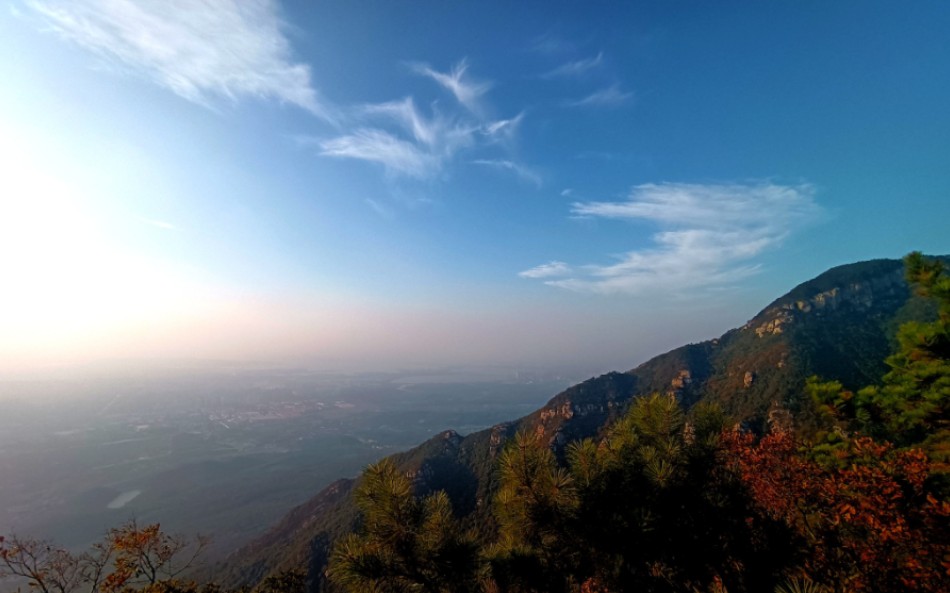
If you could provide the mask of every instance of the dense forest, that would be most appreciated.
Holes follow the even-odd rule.
[[[950,394],[950,276],[943,261],[914,253],[904,259],[907,281],[937,308],[932,320],[903,322],[881,379],[861,389],[815,375],[806,382],[807,404],[795,409],[772,406],[761,423],[737,416],[736,409],[716,401],[688,401],[667,392],[638,397],[593,435],[554,447],[542,432],[521,430],[507,442],[494,463],[494,489],[480,512],[462,512],[443,489],[420,495],[411,477],[389,458],[367,468],[356,486],[357,529],[332,544],[324,588],[352,592],[549,592],[553,593],[662,592],[940,592],[950,590],[950,429],[946,409]],[[89,552],[77,555],[43,542],[15,537],[0,540],[0,575],[17,575],[26,586],[43,593],[151,591],[223,591],[222,585],[193,583],[187,575],[204,542],[164,534],[158,526],[129,524],[115,529]],[[317,587],[304,566],[268,576],[254,587],[260,593],[305,591]]]

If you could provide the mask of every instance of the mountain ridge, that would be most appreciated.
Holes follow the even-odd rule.
[[[494,462],[507,441],[521,429],[541,435],[558,452],[571,440],[598,434],[638,396],[656,392],[672,394],[687,408],[702,400],[718,402],[728,414],[754,428],[766,422],[775,409],[787,409],[807,424],[809,411],[803,399],[805,379],[814,373],[853,387],[876,382],[886,368],[883,361],[893,348],[894,333],[904,319],[928,319],[935,313],[911,291],[904,279],[901,260],[874,260],[835,267],[799,285],[766,306],[747,323],[716,338],[667,351],[625,372],[614,372],[589,379],[560,392],[532,414],[464,436],[445,430],[413,449],[391,456],[399,468],[413,478],[418,495],[445,489],[458,515],[482,522],[490,516],[492,496],[497,485]],[[291,512],[263,536],[232,555],[212,576],[227,584],[250,584],[278,571],[307,565],[310,590],[328,590],[323,572],[333,539],[356,526],[357,514],[350,495],[359,479],[340,479]],[[857,346],[859,356],[845,356]]]

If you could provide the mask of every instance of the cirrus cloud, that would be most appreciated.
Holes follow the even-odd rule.
[[[350,110],[349,119],[359,123],[359,128],[330,139],[304,138],[305,144],[318,144],[321,156],[354,159],[382,164],[387,173],[421,180],[435,178],[463,149],[476,150],[494,157],[475,159],[469,162],[511,172],[521,179],[540,186],[541,178],[529,168],[508,158],[498,158],[497,152],[509,149],[524,118],[524,111],[511,118],[493,120],[484,116],[480,98],[492,85],[488,82],[474,83],[466,76],[467,62],[464,58],[454,66],[449,73],[441,73],[424,64],[411,64],[413,71],[430,78],[454,94],[460,107],[453,105],[445,108],[435,101],[427,109],[420,109],[412,96],[397,100],[360,106]]]
[[[569,265],[564,262],[555,260],[521,272],[517,275],[524,278],[541,279],[545,278],[567,276],[574,272]]]
[[[548,79],[578,77],[596,68],[600,67],[603,61],[603,52],[599,52],[595,57],[571,61],[563,64],[541,75],[541,78]]]
[[[273,0],[29,0],[26,5],[55,32],[77,44],[191,101],[211,107],[216,100],[234,101],[243,97],[274,100],[298,106],[328,121],[336,121],[334,110],[324,102],[312,84],[309,66],[293,60],[291,45],[285,36],[278,4]]]
[[[633,98],[634,93],[621,90],[619,84],[613,84],[579,99],[566,102],[565,104],[570,107],[599,107],[604,108],[617,107],[626,103]]]
[[[542,186],[542,181],[541,176],[529,168],[509,160],[501,159],[477,159],[472,161],[473,164],[490,167],[499,170],[513,172],[517,177],[538,187]]]
[[[461,59],[450,71],[445,73],[435,70],[425,63],[413,63],[409,65],[413,72],[433,79],[440,85],[453,94],[458,102],[476,115],[481,115],[482,109],[480,99],[492,86],[490,82],[475,82],[467,77],[468,63],[466,59]]]
[[[399,173],[418,178],[428,177],[439,165],[439,161],[436,157],[421,150],[414,144],[396,137],[383,130],[373,129],[359,129],[350,134],[324,141],[320,143],[321,154],[326,156],[358,159],[380,163],[390,172]]]
[[[815,189],[810,184],[782,185],[767,182],[756,183],[708,184],[668,183],[639,185],[632,189],[627,200],[619,202],[577,202],[572,205],[572,215],[584,218],[602,218],[653,223],[659,229],[651,236],[653,246],[621,254],[614,263],[573,266],[556,261],[521,272],[522,277],[543,280],[549,285],[575,291],[608,294],[676,293],[727,286],[756,273],[759,268],[755,257],[779,246],[792,232],[816,218],[821,211],[814,200]]]
[[[458,151],[475,143],[479,129],[477,124],[447,117],[434,110],[430,116],[418,111],[412,98],[408,97],[403,100],[377,104],[365,105],[355,110],[357,119],[369,121],[369,125],[334,138],[314,141],[319,145],[321,156],[356,159],[382,164],[388,173],[419,179],[429,178],[441,171],[444,164]],[[391,129],[377,126],[388,124]]]

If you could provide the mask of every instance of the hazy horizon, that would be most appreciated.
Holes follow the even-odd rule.
[[[950,119],[950,52],[943,41],[950,19],[947,3],[921,2],[908,6],[879,2],[738,4],[614,3],[600,5],[527,3],[362,2],[13,0],[0,15],[0,158],[0,372],[9,376],[94,365],[216,361],[359,371],[493,365],[622,370],[684,343],[710,339],[740,325],[784,292],[835,265],[920,251],[948,253]]]

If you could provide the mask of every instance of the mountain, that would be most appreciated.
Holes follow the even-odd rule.
[[[400,469],[413,476],[418,494],[446,490],[457,514],[491,526],[490,502],[497,485],[495,462],[506,442],[520,429],[542,435],[559,453],[569,441],[597,434],[625,409],[634,397],[657,392],[674,394],[686,408],[702,400],[718,402],[728,414],[754,430],[776,414],[792,414],[798,423],[809,423],[811,413],[803,398],[805,380],[812,375],[840,381],[852,389],[876,382],[885,371],[884,359],[893,349],[897,327],[906,320],[935,318],[936,311],[930,304],[914,295],[904,279],[903,263],[898,260],[877,260],[835,267],[774,301],[744,325],[716,339],[684,346],[656,357],[625,373],[615,372],[587,380],[560,393],[533,414],[464,437],[452,431],[442,432],[412,450],[391,457]],[[328,590],[323,574],[332,541],[355,526],[358,516],[351,496],[357,480],[343,478],[293,510],[266,534],[237,552],[207,576],[227,585],[252,584],[274,572],[307,566],[311,590]]]

